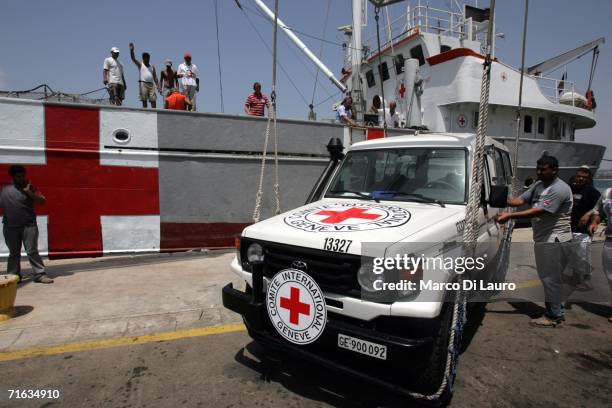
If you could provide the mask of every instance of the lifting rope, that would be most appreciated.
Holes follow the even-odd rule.
[[[484,145],[487,130],[491,67],[492,60],[491,55],[492,50],[491,43],[493,24],[489,24],[487,50],[483,66],[483,70],[481,87],[478,125],[474,149],[470,180],[470,187],[469,198],[466,210],[465,225],[463,234],[464,256],[474,256],[478,236],[479,222],[480,200],[484,169],[485,152]],[[452,393],[457,367],[463,329],[466,319],[466,294],[460,289],[456,295],[453,307],[452,325],[450,330],[444,375],[440,386],[436,392],[429,395],[413,392],[408,393],[414,398],[434,402],[439,400],[446,393]],[[491,16],[494,16],[495,0],[491,0],[490,7]],[[462,278],[459,274],[460,288]]]
[[[518,159],[518,152],[520,133],[521,125],[522,93],[525,68],[525,58],[526,38],[527,30],[528,12],[529,0],[525,0],[525,7],[523,31],[522,45],[521,68],[519,90],[519,95],[517,111],[515,139],[513,161],[512,168],[513,172],[512,183],[512,196],[518,196],[520,192],[519,182],[517,177]]]
[[[264,143],[258,188],[256,195],[255,205],[253,213],[253,222],[258,223],[261,217],[261,208],[263,193],[263,185],[265,173],[265,168],[270,132],[270,127],[271,121],[273,126],[274,150],[274,157],[275,175],[274,184],[275,202],[276,206],[275,210],[275,214],[281,214],[280,201],[278,163],[278,141],[277,128],[276,105],[276,78],[277,52],[278,12],[279,0],[275,0],[275,11],[273,43],[272,83],[271,102],[271,106],[268,111],[268,117],[264,141]]]

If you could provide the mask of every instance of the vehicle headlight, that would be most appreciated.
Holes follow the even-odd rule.
[[[375,293],[380,291],[380,283],[376,285],[379,289],[375,289],[374,284],[377,280],[378,281],[384,282],[384,274],[377,274],[373,272],[372,264],[362,264],[357,273],[357,278],[362,290],[369,293]]]
[[[252,243],[247,249],[247,259],[249,263],[254,263],[263,262],[264,258],[264,253],[263,248],[260,244],[256,243]]]

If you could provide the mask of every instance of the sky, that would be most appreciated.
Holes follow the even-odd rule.
[[[183,0],[179,3],[155,0],[101,0],[2,0],[0,25],[0,90],[26,90],[46,82],[52,89],[70,93],[81,93],[102,88],[102,63],[113,46],[119,47],[128,85],[125,105],[140,106],[137,97],[138,68],[130,61],[128,43],[135,42],[137,56],[147,50],[159,71],[165,58],[171,58],[176,69],[185,52],[190,52],[199,70],[201,90],[198,96],[198,111],[242,114],[244,101],[255,81],[261,82],[265,94],[270,92],[272,75],[272,59],[269,49],[272,43],[272,26],[256,10],[253,0],[239,0],[245,10],[240,10],[234,0]],[[612,79],[610,75],[612,64],[612,0],[530,0],[525,65],[531,65],[602,36],[609,41],[602,46],[593,86],[598,106],[596,128],[578,131],[576,141],[601,144],[608,146],[607,158],[612,159]],[[351,0],[280,0],[279,16],[302,40],[338,77],[343,62],[342,36],[335,28],[351,23]],[[302,119],[307,117],[309,103],[314,102],[318,118],[332,118],[331,104],[340,99],[337,89],[321,74],[314,89],[316,69],[280,31],[278,56],[281,66],[278,70],[277,95],[279,117]],[[500,61],[519,67],[524,6],[524,0],[497,0],[497,31],[505,35],[497,41],[496,54]],[[575,82],[578,89],[585,90],[591,58],[590,54],[568,66],[568,79]],[[374,13],[370,8],[364,39],[374,33]],[[399,16],[408,3],[402,2],[390,8],[391,16]],[[218,57],[215,16],[216,1],[219,19],[220,61]],[[431,6],[445,6],[456,0],[429,0]],[[219,77],[219,60],[221,64],[223,99],[222,107]],[[487,0],[471,0],[468,4],[489,5]],[[274,0],[263,0],[270,8],[274,8]],[[320,38],[326,38],[322,51]],[[612,168],[610,161],[601,168]],[[561,70],[551,75],[560,78]]]

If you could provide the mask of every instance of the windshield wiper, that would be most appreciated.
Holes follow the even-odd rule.
[[[379,199],[369,194],[366,194],[361,192],[349,190],[334,190],[332,191],[328,191],[328,194],[341,194],[348,193],[356,195],[362,198],[370,200],[373,200],[378,203],[381,201]]]
[[[390,199],[396,196],[401,196],[412,197],[417,199],[422,202],[429,203],[434,203],[439,205],[445,209],[445,205],[443,201],[422,195],[422,194],[413,193],[409,193],[397,191],[376,191],[374,196],[380,197],[386,195],[391,195]]]

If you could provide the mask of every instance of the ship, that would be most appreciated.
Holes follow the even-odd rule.
[[[330,159],[327,145],[336,138],[346,147],[358,141],[431,131],[441,133],[476,133],[484,51],[489,44],[483,43],[483,34],[494,19],[486,9],[450,1],[451,9],[436,8],[416,2],[408,2],[404,13],[387,26],[380,46],[365,46],[360,34],[364,14],[373,7],[363,0],[352,0],[352,25],[338,28],[346,38],[345,64],[337,78],[261,0],[252,0],[293,41],[334,84],[354,100],[354,116],[370,126],[355,128],[325,121],[277,119],[278,146],[263,155],[263,137],[269,124],[266,118],[218,113],[185,112],[112,106],[98,100],[44,90],[43,94],[0,92],[0,183],[9,183],[8,168],[11,164],[24,164],[29,178],[47,198],[47,205],[37,208],[40,253],[51,258],[90,257],[118,254],[183,251],[231,247],[243,228],[252,223],[262,164],[267,164],[262,189],[262,219],[275,213],[275,175],[278,171],[281,209],[286,210],[305,204]],[[492,65],[488,135],[503,143],[513,152],[517,123],[520,123],[517,178],[522,183],[535,176],[535,161],[543,154],[555,155],[561,163],[560,176],[566,179],[584,164],[597,171],[606,147],[575,141],[575,131],[596,126],[593,89],[577,90],[570,81],[545,77],[546,73],[587,53],[598,55],[603,37],[523,70],[524,80],[520,122],[516,122],[521,70],[494,58]],[[383,109],[393,100],[397,102],[399,128],[385,127],[380,115],[368,115],[374,95],[380,95]],[[7,256],[7,247],[0,239],[0,255]],[[394,1],[372,1],[378,7]]]

